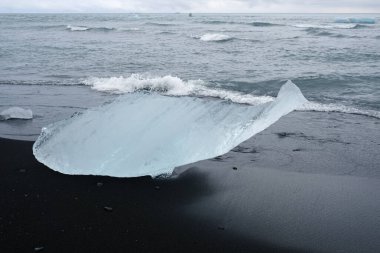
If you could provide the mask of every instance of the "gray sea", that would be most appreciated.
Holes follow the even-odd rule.
[[[281,85],[290,79],[296,84],[310,102],[303,110],[312,111],[335,111],[358,114],[380,118],[380,14],[306,14],[195,14],[191,17],[187,14],[0,14],[0,111],[12,106],[32,109],[34,116],[33,122],[18,124],[14,123],[0,124],[0,134],[3,136],[35,140],[42,126],[70,116],[74,112],[109,101],[116,95],[143,90],[151,90],[169,95],[209,96],[241,103],[255,104],[270,101],[275,97]]]

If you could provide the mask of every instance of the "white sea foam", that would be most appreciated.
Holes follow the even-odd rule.
[[[92,77],[84,80],[83,84],[91,86],[92,89],[102,92],[118,94],[131,93],[139,91],[150,91],[157,92],[164,95],[175,96],[186,96],[209,97],[214,97],[242,104],[256,105],[273,101],[275,99],[270,96],[260,96],[212,87],[202,80],[190,80],[186,81],[174,76],[168,75],[161,77],[151,77],[139,74],[133,74],[128,77],[116,77],[104,78]],[[310,111],[333,112],[340,112],[354,114],[359,114],[373,117],[380,118],[380,112],[372,110],[362,110],[352,107],[336,104],[323,104],[315,102],[308,102],[296,110]]]
[[[32,110],[19,107],[11,107],[7,109],[6,109],[1,112],[0,113],[0,118],[1,120],[16,119],[31,119],[33,118],[33,114]]]
[[[296,110],[306,111],[310,111],[329,112],[339,112],[351,114],[356,114],[368,116],[378,118],[380,119],[380,113],[379,111],[369,110],[363,110],[352,107],[347,106],[338,104],[325,104],[309,101],[308,102],[303,104],[302,107],[301,107]]]
[[[128,27],[130,28],[126,27],[124,27],[116,29],[119,31],[140,31],[140,28],[134,27]]]
[[[111,103],[89,110],[63,121],[49,125],[43,129],[41,134],[33,146],[33,153],[37,159],[52,169],[66,174],[105,175],[117,177],[133,177],[149,175],[154,176],[162,174],[170,174],[175,167],[224,154],[242,142],[268,127],[280,118],[306,102],[300,90],[289,80],[281,89],[276,99],[272,102],[254,106],[229,103],[219,99],[214,99],[191,97],[183,97],[163,96],[156,93],[145,93],[139,92],[123,95]]]
[[[73,31],[86,31],[90,29],[89,27],[83,26],[76,26],[68,25],[67,28],[68,30]]]
[[[111,27],[94,27],[80,26],[76,26],[68,25],[66,28],[67,30],[72,31],[100,31],[106,32],[111,31],[118,30],[118,29]],[[132,29],[134,28],[130,28]],[[129,30],[131,31],[133,30]]]
[[[211,41],[218,42],[227,41],[233,39],[233,38],[227,35],[221,34],[205,34],[200,37],[200,40],[205,41]]]
[[[256,96],[249,94],[245,94],[238,92],[208,87],[204,81],[200,80],[192,80],[186,81],[174,76],[168,75],[161,77],[149,77],[138,74],[133,74],[128,77],[122,77],[99,78],[95,77],[89,78],[83,81],[84,85],[89,85],[93,89],[98,91],[118,94],[127,93],[132,93],[136,91],[146,90],[158,92],[165,95],[180,96],[199,96],[214,97],[232,101],[233,102],[255,105],[272,101],[275,98],[268,96]]]

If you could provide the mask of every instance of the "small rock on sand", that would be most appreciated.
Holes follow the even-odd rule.
[[[34,250],[36,252],[40,252],[45,249],[44,248],[43,246],[38,246],[40,247],[35,247]]]

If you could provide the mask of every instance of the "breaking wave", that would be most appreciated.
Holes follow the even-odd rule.
[[[227,35],[221,34],[205,34],[200,37],[200,40],[205,41],[222,42],[229,41],[233,39],[235,39],[234,38]]]
[[[140,31],[140,28],[134,27],[121,27],[117,28],[113,27],[94,27],[80,26],[76,26],[68,25],[67,27],[66,25],[66,30],[68,30],[74,32],[92,31],[105,32],[118,31],[123,32],[123,31],[127,32]]]
[[[80,26],[76,26],[68,25],[66,28],[67,30],[72,31],[77,31],[75,32],[84,31],[88,31],[92,30],[97,31],[103,31],[107,32],[108,31],[112,31],[117,30],[116,28],[102,27],[94,27]]]
[[[255,105],[268,102],[273,101],[273,97],[267,96],[256,96],[249,94],[245,94],[238,92],[208,87],[204,81],[200,80],[193,80],[185,81],[177,77],[169,75],[161,77],[148,77],[138,74],[133,74],[128,77],[118,77],[102,78],[92,77],[83,81],[84,85],[89,85],[93,89],[98,91],[117,94],[132,93],[138,91],[151,91],[158,92],[165,95],[182,96],[213,97],[231,101],[237,103]]]
[[[266,22],[261,22],[257,21],[253,22],[243,22],[227,21],[213,20],[209,20],[207,21],[201,21],[201,23],[206,24],[216,24],[214,25],[227,24],[243,25],[247,25],[261,27],[277,26],[281,26],[281,24],[278,24]]]
[[[202,80],[191,80],[185,81],[177,77],[169,75],[161,77],[151,77],[139,74],[133,74],[128,77],[116,77],[104,78],[92,77],[85,79],[82,83],[89,86],[93,89],[97,91],[115,94],[135,93],[141,91],[157,92],[163,95],[174,96],[212,97],[237,103],[242,104],[257,105],[273,101],[275,97],[269,96],[260,96],[212,87]],[[331,112],[339,112],[353,114],[358,114],[373,117],[380,118],[380,112],[372,110],[362,110],[347,106],[336,104],[323,104],[315,102],[308,102],[296,110],[310,111]]]
[[[83,26],[73,26],[69,25],[65,28],[68,30],[73,31],[86,31],[90,29],[89,27]]]
[[[118,31],[140,31],[140,28],[134,27],[127,28],[123,27],[125,28],[117,28]]]

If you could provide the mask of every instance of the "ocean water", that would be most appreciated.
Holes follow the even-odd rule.
[[[185,14],[0,14],[0,111],[13,106],[33,109],[34,121],[0,123],[0,136],[35,139],[44,125],[69,117],[72,113],[104,103],[121,94],[145,90],[176,96],[206,96],[254,105],[272,101],[281,86],[288,80],[292,80],[310,102],[298,110],[335,111],[359,114],[380,118],[380,14],[319,14],[194,14],[192,18]]]

